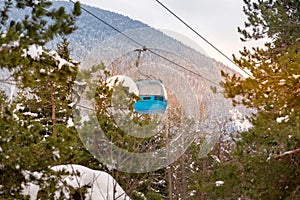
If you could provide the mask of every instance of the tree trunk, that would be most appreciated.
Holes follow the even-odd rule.
[[[186,177],[185,164],[185,154],[183,154],[181,158],[181,183],[182,183],[181,185],[182,191],[181,189],[182,198],[183,200],[187,199],[187,189],[186,191],[187,187],[186,189],[187,185]]]
[[[56,114],[55,109],[56,111],[55,102],[53,87],[53,84],[50,85],[50,89],[51,105],[51,114],[52,114],[51,118],[52,122],[52,126],[53,134],[56,135],[55,124],[56,126]]]
[[[174,198],[172,198],[173,196],[173,187],[172,180],[173,182],[172,175],[172,166],[171,164],[167,170],[168,184],[168,196],[169,198],[167,199],[171,200]],[[166,121],[165,129],[166,137],[166,142],[168,145],[169,139],[168,139],[169,137],[169,116]]]
[[[203,159],[202,166],[202,172],[204,178],[207,172],[206,171],[206,159]],[[201,200],[205,200],[205,194],[202,190],[201,195]]]

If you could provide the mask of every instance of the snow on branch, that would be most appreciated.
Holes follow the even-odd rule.
[[[281,154],[277,155],[274,156],[274,159],[280,159],[286,156],[290,156],[300,153],[300,148],[297,149],[288,151],[287,151]]]
[[[57,52],[53,50],[49,52],[45,51],[42,46],[40,46],[33,44],[28,47],[28,49],[23,49],[23,52],[22,57],[30,57],[35,60],[40,60],[41,57],[43,53],[47,54],[48,55],[56,61],[56,66],[57,64],[58,69],[60,69],[63,67],[61,66],[67,65],[72,67],[75,65],[71,63],[60,57],[58,53]]]

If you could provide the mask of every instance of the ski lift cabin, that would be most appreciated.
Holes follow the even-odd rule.
[[[134,103],[134,108],[138,113],[143,114],[162,114],[166,111],[167,105],[167,96],[166,91],[164,86],[160,80],[142,80],[136,82],[139,92],[140,100]]]

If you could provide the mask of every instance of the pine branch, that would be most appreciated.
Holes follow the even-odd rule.
[[[287,151],[281,154],[273,156],[275,157],[273,158],[277,160],[289,155],[290,156],[300,153],[300,148],[297,149],[288,151]]]

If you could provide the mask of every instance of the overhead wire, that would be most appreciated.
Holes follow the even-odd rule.
[[[148,51],[157,56],[177,66],[178,67],[183,69],[191,73],[192,74],[193,74],[200,77],[201,78],[215,85],[220,86],[218,83],[216,83],[213,81],[207,78],[206,78],[200,74],[189,69],[188,69],[182,65],[177,63],[174,61],[158,53],[157,53],[154,51],[148,48],[147,49]]]
[[[181,68],[203,79],[219,87],[221,85],[205,77],[200,74],[189,69],[188,69],[182,65],[177,63],[174,61],[148,48],[144,45],[126,34],[121,31],[117,28],[112,25],[99,17],[92,12],[85,8],[81,6],[81,9],[93,17],[117,32],[123,36],[139,46],[141,46],[143,50],[147,50],[151,53]],[[68,0],[72,3],[74,4],[76,3],[72,0]]]
[[[207,80],[207,81],[219,86],[220,86],[220,85],[216,83],[209,79],[208,79],[194,71],[186,68],[183,68],[185,70],[195,75],[199,76],[203,79]],[[184,57],[177,54],[173,52],[168,52],[168,54],[170,54],[174,56],[178,57],[182,60],[190,65],[195,67],[194,64],[193,64],[185,58]],[[156,52],[157,51],[167,51],[162,49],[156,48],[148,48],[149,51],[152,50],[154,55]],[[179,64],[175,62],[176,63],[172,63],[174,64],[181,68],[183,67],[181,66],[186,66],[181,64],[180,65],[176,65]],[[175,61],[170,60],[166,57],[162,59],[168,60],[168,62],[173,62]],[[159,58],[161,55],[162,54],[159,54]]]
[[[122,35],[126,38],[133,42],[134,43],[140,46],[142,46],[144,45],[130,37],[121,31],[110,24],[96,15],[92,12],[85,8],[81,6],[81,9],[98,20],[101,21],[101,22],[109,27]],[[72,0],[68,0],[72,3],[74,4],[76,3]]]
[[[218,48],[213,44],[209,41],[197,31],[188,24],[181,18],[171,10],[165,5],[158,0],[154,0],[165,9],[176,18],[187,27],[192,31],[199,37],[203,40],[218,52],[223,56],[237,67],[240,69],[250,77],[253,77],[248,72],[239,66],[230,58]]]

